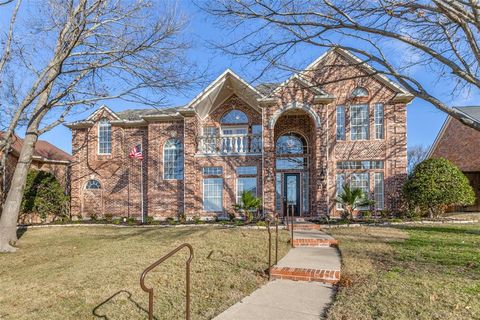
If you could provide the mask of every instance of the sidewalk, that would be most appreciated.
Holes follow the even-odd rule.
[[[340,256],[338,250],[334,247],[329,246],[337,244],[336,240],[319,230],[315,230],[314,226],[303,223],[294,227],[294,247],[272,269],[271,279],[276,279],[263,286],[241,301],[231,307],[215,318],[217,320],[241,320],[252,319],[271,320],[278,319],[301,320],[320,319],[329,303],[331,303],[334,292],[333,284],[340,280]]]

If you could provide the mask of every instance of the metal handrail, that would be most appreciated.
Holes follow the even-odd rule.
[[[271,252],[271,245],[272,241],[271,240],[271,230],[270,228],[271,222],[268,218],[267,223],[267,229],[269,238],[268,243],[268,280],[270,280],[271,276],[271,269],[272,265],[271,260],[272,253]],[[275,215],[275,262],[275,266],[278,262],[278,215]]]
[[[268,280],[272,279],[271,278],[271,239],[270,220],[267,220],[268,241]]]
[[[185,319],[190,320],[190,264],[194,256],[193,248],[190,244],[184,243],[161,258],[152,264],[143,271],[140,278],[140,285],[143,291],[147,292],[149,294],[149,298],[148,319],[151,320],[153,319],[153,288],[146,288],[144,281],[147,273],[169,258],[182,249],[186,247],[189,249],[189,257],[186,263],[186,306]]]
[[[294,205],[290,205],[290,221],[291,239],[291,247],[294,248],[294,225],[293,221],[294,211]],[[287,211],[287,221],[288,219],[288,209]]]

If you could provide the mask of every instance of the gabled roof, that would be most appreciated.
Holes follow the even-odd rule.
[[[66,152],[60,149],[48,142],[44,140],[38,140],[35,146],[33,157],[35,160],[46,161],[50,161],[69,162],[72,160],[72,156]],[[24,140],[17,135],[13,135],[12,140],[11,150],[12,154],[18,157],[23,146]],[[3,132],[0,132],[0,137],[3,137]]]
[[[282,83],[278,85],[275,89],[270,92],[267,97],[262,100],[269,101],[275,94],[289,83],[293,81],[297,82],[305,88],[309,89],[316,94],[315,99],[319,100],[323,100],[327,102],[333,101],[335,97],[329,94],[317,86],[310,82],[302,76],[296,73]]]
[[[140,120],[145,117],[148,116],[170,115],[174,115],[178,113],[178,111],[183,107],[178,106],[176,107],[158,108],[136,109],[129,109],[118,112],[115,114],[122,120]]]
[[[476,121],[480,121],[480,106],[464,106],[462,107],[453,107],[456,109],[473,120]]]
[[[411,93],[397,83],[391,80],[385,75],[380,73],[373,67],[349,51],[338,47],[333,47],[327,51],[309,65],[307,66],[306,71],[312,70],[330,55],[334,52],[339,54],[347,60],[353,64],[357,65],[364,70],[369,74],[375,79],[397,93],[396,99],[402,101],[406,102],[410,102],[414,97]]]
[[[474,121],[480,121],[480,106],[463,106],[461,107],[452,107],[455,109],[459,111]],[[453,118],[449,115],[448,115],[444,122],[431,147],[428,153],[427,158],[430,158],[437,147],[445,132],[448,126],[452,119]]]
[[[120,120],[120,119],[118,116],[118,115],[105,105],[103,105],[99,108],[89,116],[86,120],[86,121],[90,121],[94,120],[95,117],[100,113],[104,111],[111,114],[115,119]]]
[[[258,110],[258,103],[257,99],[261,98],[262,94],[257,89],[253,87],[231,70],[227,69],[189,103],[186,107],[188,109],[194,109],[201,118],[203,118],[212,110],[227,99],[233,94],[236,94],[243,99],[250,105]]]

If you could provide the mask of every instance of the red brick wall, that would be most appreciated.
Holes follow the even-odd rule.
[[[87,217],[92,213],[125,216],[129,207],[131,216],[140,217],[140,167],[138,161],[131,162],[126,155],[135,144],[144,143],[145,209],[149,215],[158,218],[173,217],[183,212],[188,216],[216,216],[203,210],[202,168],[206,166],[221,166],[223,170],[224,187],[223,196],[225,211],[230,212],[235,201],[236,189],[236,167],[256,165],[259,173],[258,189],[263,198],[265,213],[275,213],[275,141],[283,133],[293,131],[305,136],[309,149],[310,215],[316,216],[328,213],[338,215],[335,208],[336,161],[349,160],[383,160],[385,164],[384,172],[385,182],[385,203],[387,209],[396,211],[402,208],[400,192],[406,176],[406,109],[404,104],[395,104],[392,99],[396,94],[383,84],[351,66],[332,72],[328,65],[346,63],[338,54],[332,54],[311,76],[311,81],[337,98],[329,104],[315,102],[314,97],[317,93],[294,80],[276,92],[275,101],[262,106],[261,112],[251,107],[238,96],[233,95],[202,119],[197,115],[186,115],[183,120],[173,120],[169,122],[152,122],[142,127],[112,127],[113,151],[111,156],[97,156],[97,124],[90,128],[73,130],[73,150],[75,159],[72,168],[72,212]],[[249,118],[249,128],[256,123],[263,126],[263,160],[261,155],[247,156],[207,156],[197,154],[199,137],[203,126],[216,126],[219,130],[221,118],[228,110],[238,109],[246,113]],[[377,102],[384,104],[385,120],[385,139],[374,140],[374,126],[373,107],[370,108],[370,139],[365,141],[350,141],[348,105],[367,102],[371,106]],[[163,180],[163,144],[173,136],[184,143],[184,180]],[[346,105],[346,141],[336,141],[336,105]],[[85,191],[85,185],[89,178],[97,178],[105,187],[98,191]],[[370,93],[367,98],[351,99],[351,91],[358,86],[366,87]],[[104,116],[113,117],[107,113],[97,115],[97,120]],[[290,108],[293,100],[299,107]],[[370,183],[373,192],[373,174]],[[340,80],[348,76],[355,79]]]
[[[239,166],[257,166],[257,171],[260,177],[261,171],[261,156],[210,156],[196,155],[198,138],[202,131],[202,127],[207,126],[215,126],[220,131],[220,120],[223,115],[230,110],[235,109],[243,111],[249,119],[249,133],[252,125],[260,125],[262,122],[261,114],[251,107],[238,97],[233,95],[213,111],[204,119],[194,116],[185,118],[185,212],[189,217],[197,216],[214,217],[216,213],[206,212],[203,209],[203,181],[202,168],[209,166],[219,166],[223,168],[223,180],[224,187],[223,194],[224,208],[226,212],[233,212],[233,206],[235,202],[236,190],[236,168]],[[259,177],[257,188],[260,196],[261,194],[261,181]]]
[[[433,157],[443,157],[454,163],[456,165],[464,172],[476,172],[480,171],[480,159],[478,151],[480,148],[480,132],[464,125],[456,119],[450,118],[446,124],[442,135],[439,139],[431,155]]]
[[[335,199],[336,189],[335,181],[337,171],[335,162],[345,160],[383,160],[385,166],[384,170],[385,188],[385,205],[387,210],[397,211],[402,210],[401,189],[406,178],[407,166],[406,106],[402,104],[397,104],[392,101],[395,95],[393,91],[372,77],[366,77],[366,73],[348,63],[341,55],[331,55],[322,65],[318,67],[315,76],[320,83],[326,83],[323,89],[336,97],[335,101],[328,105],[329,147],[328,165],[329,169],[329,189],[328,194],[330,199]],[[350,114],[348,106],[354,104],[365,104],[369,104],[370,134],[370,139],[363,141],[350,141]],[[373,105],[377,103],[384,103],[384,120],[385,134],[384,139],[376,140],[374,134],[374,110]],[[336,109],[337,105],[346,105],[346,141],[336,141]],[[360,86],[366,88],[369,92],[369,97],[352,98],[351,93],[355,88]],[[330,201],[330,209],[337,214],[334,201]],[[370,186],[373,193],[373,175],[370,173]],[[383,170],[371,170],[371,173]],[[339,65],[344,67],[339,69]]]
[[[128,155],[131,148],[142,142],[144,150],[148,153],[147,127],[123,128],[112,126],[112,155],[98,155],[97,149],[98,145],[97,135],[98,122],[93,127],[84,129],[77,129],[73,131],[72,142],[72,151],[74,159],[72,165],[71,191],[72,195],[71,206],[73,214],[84,218],[93,215],[102,216],[106,214],[117,216],[127,216],[130,211],[130,216],[140,217],[141,208],[140,187],[141,178],[140,173],[141,169],[139,160],[129,160]],[[101,190],[86,190],[85,185],[89,179],[98,179],[102,186]],[[114,119],[108,112],[97,114],[96,120],[105,117],[110,120]],[[148,168],[144,169],[144,174],[148,176]]]

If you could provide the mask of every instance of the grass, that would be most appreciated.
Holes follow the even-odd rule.
[[[425,225],[402,227],[367,227],[331,229],[331,234],[340,241],[340,248],[342,255],[342,279],[334,302],[328,312],[328,319],[453,319],[480,319],[480,225],[462,225],[446,224],[444,225]]]
[[[192,319],[210,319],[256,289],[266,281],[265,270],[267,266],[267,231],[232,228],[195,227],[167,228],[60,227],[28,230],[19,241],[20,250],[16,253],[0,255],[0,319],[145,319],[148,295],[140,289],[139,278],[142,271],[151,263],[184,242],[190,242],[196,251],[192,266]],[[183,251],[161,265],[147,277],[147,285],[155,287],[155,315],[157,319],[182,319],[184,310],[185,276],[184,269],[187,252]],[[279,258],[288,251],[287,233],[282,231],[279,248]]]

